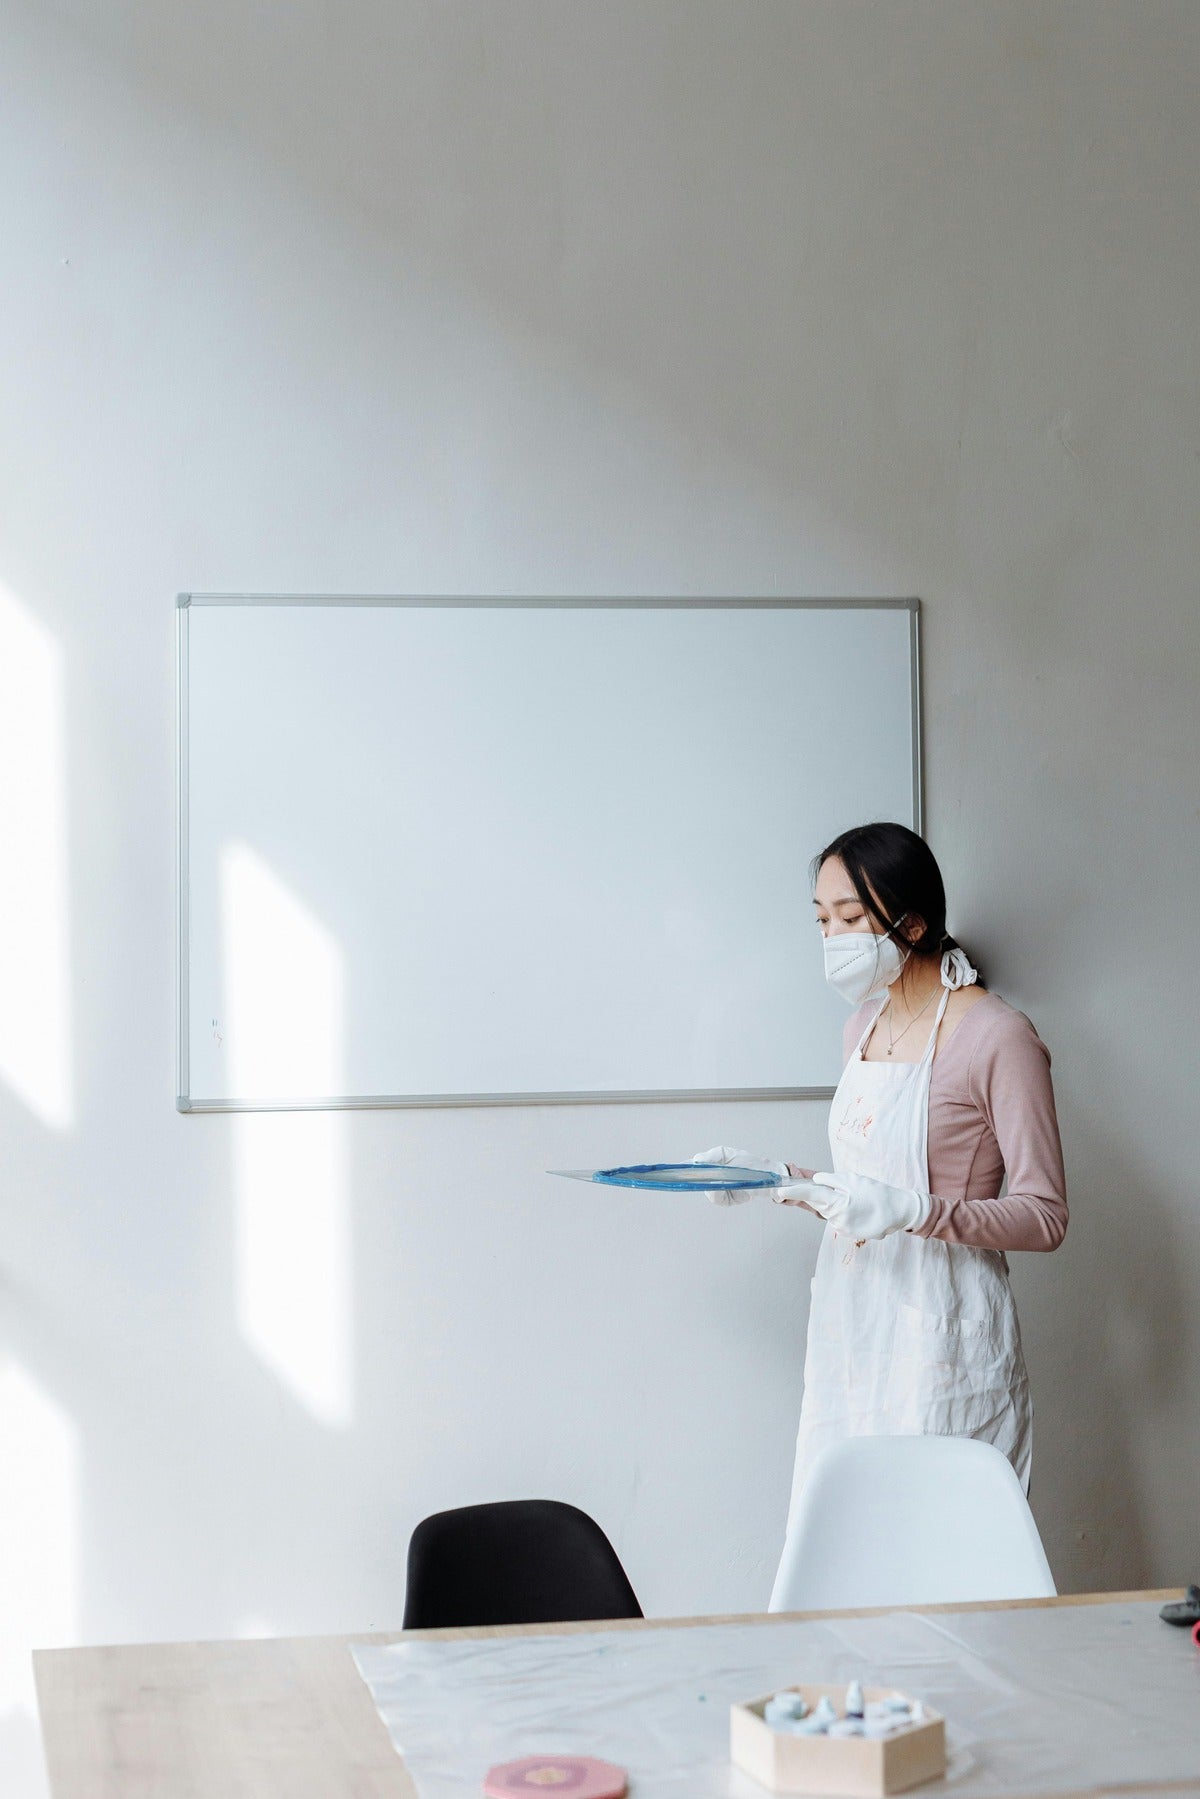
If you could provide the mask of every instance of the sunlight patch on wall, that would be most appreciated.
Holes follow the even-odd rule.
[[[346,1119],[337,1112],[248,1113],[234,1119],[237,1302],[240,1327],[248,1343],[316,1419],[329,1426],[346,1426],[351,1418],[350,1269]],[[333,938],[255,850],[236,841],[225,846],[220,862],[224,1021],[234,1092],[276,1097],[315,1092],[334,1095],[343,1090],[344,983],[341,955]]]
[[[62,652],[50,633],[4,587],[0,585],[0,1076],[40,1120],[60,1130],[70,1125],[72,1116],[65,753],[65,688]]]

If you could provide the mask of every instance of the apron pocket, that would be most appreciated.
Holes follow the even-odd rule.
[[[1013,1350],[991,1321],[927,1313],[904,1303],[898,1307],[885,1403],[889,1422],[898,1430],[913,1434],[970,1435],[978,1431],[1007,1407],[1015,1373]]]

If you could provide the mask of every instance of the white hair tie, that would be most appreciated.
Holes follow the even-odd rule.
[[[947,988],[953,990],[975,984],[978,979],[978,973],[963,950],[956,947],[943,954],[941,962],[941,983]]]

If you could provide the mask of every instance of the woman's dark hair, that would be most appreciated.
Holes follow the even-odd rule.
[[[823,864],[833,856],[842,862],[863,908],[882,933],[908,944],[907,932],[897,932],[902,920],[916,916],[924,922],[924,932],[909,945],[916,956],[933,956],[960,947],[946,929],[946,897],[942,876],[934,855],[922,838],[899,823],[875,822],[843,832],[812,861],[811,876],[814,883]]]

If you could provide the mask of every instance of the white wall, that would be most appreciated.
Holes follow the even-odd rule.
[[[312,1167],[312,1120],[236,1122],[173,1112],[173,596],[178,589],[909,594],[925,599],[929,830],[952,889],[952,923],[1052,1045],[1076,1218],[1062,1253],[1015,1264],[1038,1409],[1034,1504],[1062,1588],[1109,1588],[1197,1576],[1200,1231],[1196,1178],[1198,487],[1195,188],[1200,11],[1188,0],[913,0],[735,4],[266,0],[1,0],[0,661],[9,681],[0,1010],[0,1542],[31,1573],[4,1609],[6,1794],[32,1778],[32,1726],[15,1704],[27,1643],[396,1625],[408,1529],[428,1509],[487,1497],[546,1492],[582,1503],[608,1528],[649,1611],[723,1610],[764,1604],[784,1516],[815,1226],[764,1207],[738,1212],[546,1185],[543,1167],[680,1154],[717,1139],[819,1160],[820,1108],[752,1106],[353,1115],[322,1146],[345,1197],[341,1259],[290,1263],[287,1229],[311,1246],[323,1195],[300,1196],[278,1232],[278,1290],[345,1334],[347,1409],[323,1416],[258,1351],[239,1314],[237,1248],[245,1154]]]

